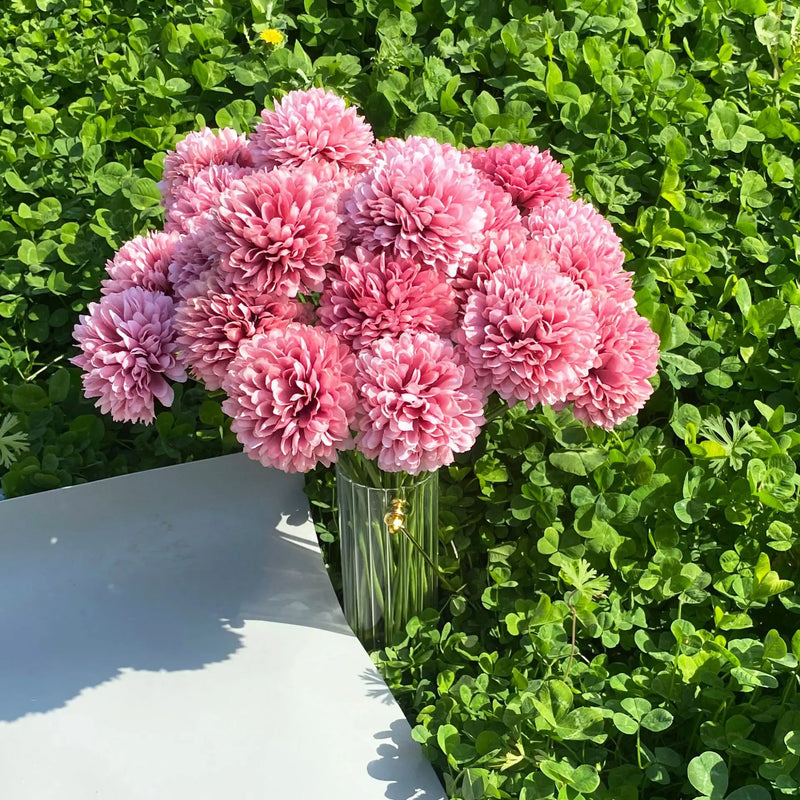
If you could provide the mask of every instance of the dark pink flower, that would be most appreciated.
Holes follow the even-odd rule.
[[[473,166],[510,194],[517,205],[524,209],[529,210],[550,202],[558,198],[569,198],[574,190],[568,176],[563,171],[560,163],[554,160],[548,150],[539,152],[538,147],[513,143],[500,146],[493,146],[487,149],[475,148],[469,151]]]
[[[212,165],[233,165],[241,167],[253,167],[253,160],[246,137],[229,128],[221,128],[217,134],[207,127],[199,131],[190,133],[181,141],[177,143],[175,151],[167,153],[164,162],[163,176],[159,185],[165,206],[168,210],[174,199],[174,194],[177,187],[204,169]]]
[[[341,256],[337,273],[332,276],[322,295],[318,315],[322,325],[344,339],[357,350],[386,334],[396,335],[406,331],[426,331],[434,333],[447,333],[454,327],[456,308],[453,291],[442,274],[428,266],[406,259],[388,260],[383,253],[375,255],[358,248],[354,258]]]
[[[233,182],[252,171],[248,169],[231,165],[212,165],[205,168],[175,188],[172,201],[165,213],[165,231],[191,232],[202,224],[206,218],[206,213],[217,207],[221,194],[231,186]]]
[[[359,392],[358,431],[355,444],[367,457],[377,459],[379,468],[391,472],[404,471],[415,475],[451,463],[455,453],[468,451],[472,446],[484,421],[482,393],[476,387],[472,371],[460,362],[452,344],[437,335],[421,332],[379,339],[358,354],[357,373]]]
[[[276,169],[268,173],[259,171],[245,177],[222,195],[217,213],[216,240],[220,258],[220,276],[223,282],[236,286],[247,286],[257,293],[279,293],[294,297],[300,290],[321,291],[325,277],[325,268],[333,259],[337,242],[336,196],[310,174],[302,170]]]
[[[124,244],[112,259],[106,262],[106,269],[110,277],[102,281],[101,294],[107,295],[119,292],[134,286],[140,286],[151,291],[160,291],[166,294],[172,294],[168,273],[175,249],[181,237],[177,232],[169,233],[152,231],[138,236]]]
[[[599,322],[600,334],[597,356],[589,373],[566,399],[572,403],[575,416],[585,422],[610,429],[641,409],[652,394],[653,388],[648,379],[656,373],[659,356],[659,338],[651,329],[647,320],[637,314],[635,310],[621,306],[612,296],[597,294],[594,301],[595,312]]]
[[[354,363],[348,349],[333,334],[298,323],[281,326],[244,341],[231,365],[224,387],[229,396],[223,403],[223,409],[233,420],[231,427],[250,456],[264,465],[290,472],[306,472],[319,463],[327,466],[336,461],[337,451],[352,448],[352,441],[349,428],[355,412]]]
[[[191,369],[192,375],[202,381],[210,391],[220,388],[241,343],[276,326],[307,318],[301,303],[295,300],[268,295],[257,295],[246,289],[226,291],[212,280],[202,282],[187,292],[187,298],[177,304],[174,325],[178,335],[176,340],[181,352],[181,359]]]
[[[591,296],[566,277],[549,268],[523,263],[514,267],[502,267],[472,292],[468,299],[462,326],[457,335],[478,378],[487,389],[496,391],[506,401],[524,401],[531,410],[539,403],[553,404],[564,400],[588,373],[597,354],[598,322],[591,305]]]
[[[318,88],[313,88],[305,91],[299,90],[290,92],[275,104],[275,110],[264,109],[261,113],[263,122],[258,124],[251,138],[251,147],[257,164],[270,167],[277,166],[294,167],[311,160],[329,162],[343,169],[363,169],[369,163],[374,137],[370,126],[356,111],[354,107],[347,108],[344,100],[333,92]]]
[[[70,361],[84,371],[82,378],[86,397],[98,399],[97,405],[103,413],[110,413],[114,420],[150,423],[155,417],[154,400],[158,399],[164,406],[171,406],[174,391],[167,380],[182,382],[186,379],[184,367],[176,360],[173,321],[173,300],[162,293],[135,286],[103,298],[99,303],[90,303],[87,314],[81,316],[74,330],[74,337],[82,352]]]
[[[468,158],[451,146],[440,144],[432,139],[413,136],[406,140],[387,140],[382,145],[374,165],[343,196],[346,227],[352,243],[373,251],[384,249],[389,258],[408,258],[420,260],[446,274],[453,275],[463,261],[476,251],[483,229],[487,213],[483,206],[484,196]]]
[[[183,298],[187,289],[199,279],[208,277],[219,267],[219,256],[216,240],[216,227],[211,213],[207,212],[202,222],[191,233],[184,235],[176,245],[168,270],[168,277],[176,297]]]

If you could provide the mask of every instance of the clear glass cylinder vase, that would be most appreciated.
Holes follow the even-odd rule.
[[[344,454],[337,465],[337,488],[344,610],[348,623],[368,650],[392,644],[403,638],[407,621],[425,608],[436,604],[438,563],[438,472],[429,472],[416,476],[381,471],[355,454]]]

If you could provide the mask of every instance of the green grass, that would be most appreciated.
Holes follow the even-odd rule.
[[[623,238],[640,308],[661,336],[663,353],[656,392],[639,419],[610,434],[577,425],[568,413],[514,411],[489,425],[474,454],[442,474],[443,564],[461,590],[408,627],[408,640],[375,656],[453,798],[667,800],[698,796],[736,800],[793,797],[800,792],[798,489],[800,346],[800,33],[795,5],[759,0],[561,1],[546,8],[523,2],[400,0],[213,3],[11,1],[0,12],[0,73],[4,88],[0,142],[0,422],[3,491],[14,495],[235,450],[216,398],[188,383],[152,428],[112,424],[80,396],[79,374],[68,365],[75,318],[98,294],[105,259],[131,235],[162,223],[155,189],[165,148],[203,123],[247,129],[266,97],[311,84],[326,85],[360,105],[380,136],[426,134],[464,146],[516,141],[550,147],[572,175],[579,194],[608,215]],[[331,475],[318,471],[307,482],[323,542],[333,543]],[[268,25],[284,32],[285,45],[272,48],[257,37]],[[335,577],[337,549],[328,547]]]

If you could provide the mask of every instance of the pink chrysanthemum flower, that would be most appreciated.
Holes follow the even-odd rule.
[[[422,261],[448,275],[454,275],[461,263],[476,251],[485,222],[484,195],[467,157],[454,148],[424,137],[411,137],[406,140],[386,140],[380,150],[380,156],[372,167],[343,197],[346,226],[352,242],[373,251],[385,249],[389,258],[410,258]]]
[[[497,271],[469,296],[462,326],[457,335],[478,378],[487,389],[496,391],[505,401],[524,401],[531,410],[539,403],[552,404],[564,400],[588,373],[597,354],[598,321],[592,309],[591,296],[566,277],[551,269],[524,263],[516,267],[505,267]]]
[[[610,223],[590,205],[580,200],[575,201],[560,199],[533,211],[524,221],[533,239],[540,242],[552,255],[560,270],[571,278],[583,288],[612,295],[621,303],[631,308],[635,305],[631,280],[631,273],[623,271],[624,255],[620,240]]]
[[[207,278],[216,271],[219,265],[219,256],[216,240],[216,227],[211,213],[207,213],[202,222],[196,226],[192,233],[183,236],[177,244],[168,268],[168,276],[176,298],[183,298],[188,288],[196,284],[199,279]]]
[[[466,303],[469,293],[491,275],[503,267],[514,267],[526,260],[533,260],[534,252],[543,252],[543,248],[534,248],[526,231],[521,224],[507,228],[488,231],[481,241],[480,247],[476,254],[467,261],[452,280],[452,284],[456,291],[459,303],[462,307]],[[531,258],[526,258],[530,251]]]
[[[487,212],[484,228],[485,233],[517,227],[521,221],[521,216],[519,210],[515,204],[511,195],[482,173],[478,173],[478,182],[485,195],[484,207]]]
[[[359,353],[357,368],[359,388],[358,431],[355,445],[369,458],[376,458],[381,469],[392,472],[404,471],[414,475],[452,463],[455,453],[465,452],[472,447],[483,423],[483,396],[476,386],[472,371],[460,362],[452,344],[436,335],[423,333],[402,333],[398,338],[384,337]]]
[[[169,233],[152,231],[138,236],[124,244],[112,259],[106,262],[106,269],[110,277],[102,281],[101,294],[108,295],[119,292],[134,286],[140,286],[150,291],[160,291],[166,294],[172,294],[168,273],[175,249],[180,239],[180,234],[176,232]]]
[[[323,326],[337,334],[357,350],[384,335],[397,335],[405,331],[427,331],[433,333],[448,333],[455,324],[456,305],[453,291],[444,276],[432,268],[408,259],[388,260],[383,252],[376,256],[357,247],[355,258],[341,257],[337,273],[332,276],[321,298],[318,316]]]
[[[164,406],[171,406],[174,394],[168,380],[183,382],[186,378],[185,370],[175,357],[176,345],[174,338],[172,299],[161,293],[135,286],[103,298],[99,303],[90,303],[87,315],[81,315],[74,331],[74,337],[82,352],[70,361],[85,371],[82,377],[86,397],[98,399],[97,405],[103,413],[110,413],[114,420],[150,423],[155,417],[154,400],[158,399]]]
[[[474,148],[469,151],[473,166],[510,194],[517,205],[523,209],[530,210],[559,198],[569,198],[573,191],[569,177],[563,172],[561,164],[552,158],[548,150],[541,151],[535,146],[527,146],[517,143],[511,143],[486,149]]]
[[[336,197],[307,172],[277,169],[268,173],[257,172],[245,177],[221,197],[217,213],[216,240],[220,258],[220,275],[223,282],[238,286],[247,286],[257,293],[279,293],[294,297],[300,289],[321,292],[326,273],[325,268],[333,259],[337,242],[337,228]]]
[[[241,135],[231,128],[221,128],[217,134],[207,127],[199,131],[190,133],[184,139],[177,143],[175,151],[167,153],[165,158],[162,179],[159,183],[164,205],[168,210],[173,202],[176,188],[211,165],[233,165],[241,167],[253,167],[253,158],[249,148],[246,135]]]
[[[364,118],[358,115],[354,107],[347,108],[344,100],[332,92],[319,88],[291,91],[275,105],[275,110],[264,109],[261,113],[263,122],[258,124],[251,138],[251,148],[256,163],[261,166],[274,166],[295,167],[311,160],[330,162],[338,168],[360,170],[367,166],[370,160],[374,136],[371,128]]]
[[[224,379],[242,341],[249,339],[278,325],[308,319],[301,304],[296,300],[267,295],[256,295],[243,288],[229,293],[212,280],[189,292],[189,297],[177,304],[174,325],[178,335],[176,340],[179,347],[182,361],[190,368],[194,377],[203,381],[208,390],[220,389]]]
[[[249,169],[232,165],[212,165],[202,170],[175,188],[172,201],[165,214],[165,231],[191,232],[204,222],[206,213],[217,207],[221,194],[225,191],[238,179],[249,173]]]
[[[301,324],[292,323],[282,327],[277,327],[243,342],[223,385],[229,396],[223,403],[223,409],[233,420],[231,427],[250,456],[264,465],[290,472],[306,472],[319,463],[328,466],[337,460],[337,451],[352,448],[352,441],[349,428],[355,412],[354,361],[348,349],[333,334]]]
[[[567,402],[572,402],[575,416],[588,424],[594,424],[610,429],[642,409],[654,390],[648,379],[656,373],[659,356],[659,338],[650,327],[648,321],[631,309],[623,307],[610,295],[596,295],[594,302],[595,312],[599,321],[600,333],[597,356],[589,373],[567,398]]]

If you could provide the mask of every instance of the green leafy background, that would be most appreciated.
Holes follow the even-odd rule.
[[[409,623],[407,640],[374,656],[453,798],[653,800],[700,796],[720,800],[762,800],[800,795],[798,488],[800,348],[800,32],[795,5],[761,0],[561,0],[547,7],[516,0],[306,0],[192,3],[11,0],[0,11],[0,109],[0,463],[3,491],[10,496],[237,450],[215,397],[188,383],[151,427],[112,424],[81,397],[79,374],[67,365],[76,315],[98,296],[104,262],[128,237],[162,223],[157,188],[165,149],[203,123],[247,130],[269,96],[315,84],[335,89],[360,106],[380,136],[422,134],[464,146],[518,141],[550,148],[571,173],[578,192],[608,216],[623,239],[641,310],[662,339],[657,391],[640,417],[611,433],[586,429],[565,412],[513,410],[488,426],[473,453],[442,474],[443,564],[460,591]],[[331,473],[310,474],[306,485],[336,577]],[[269,46],[257,36],[267,26],[283,31],[284,44]]]

